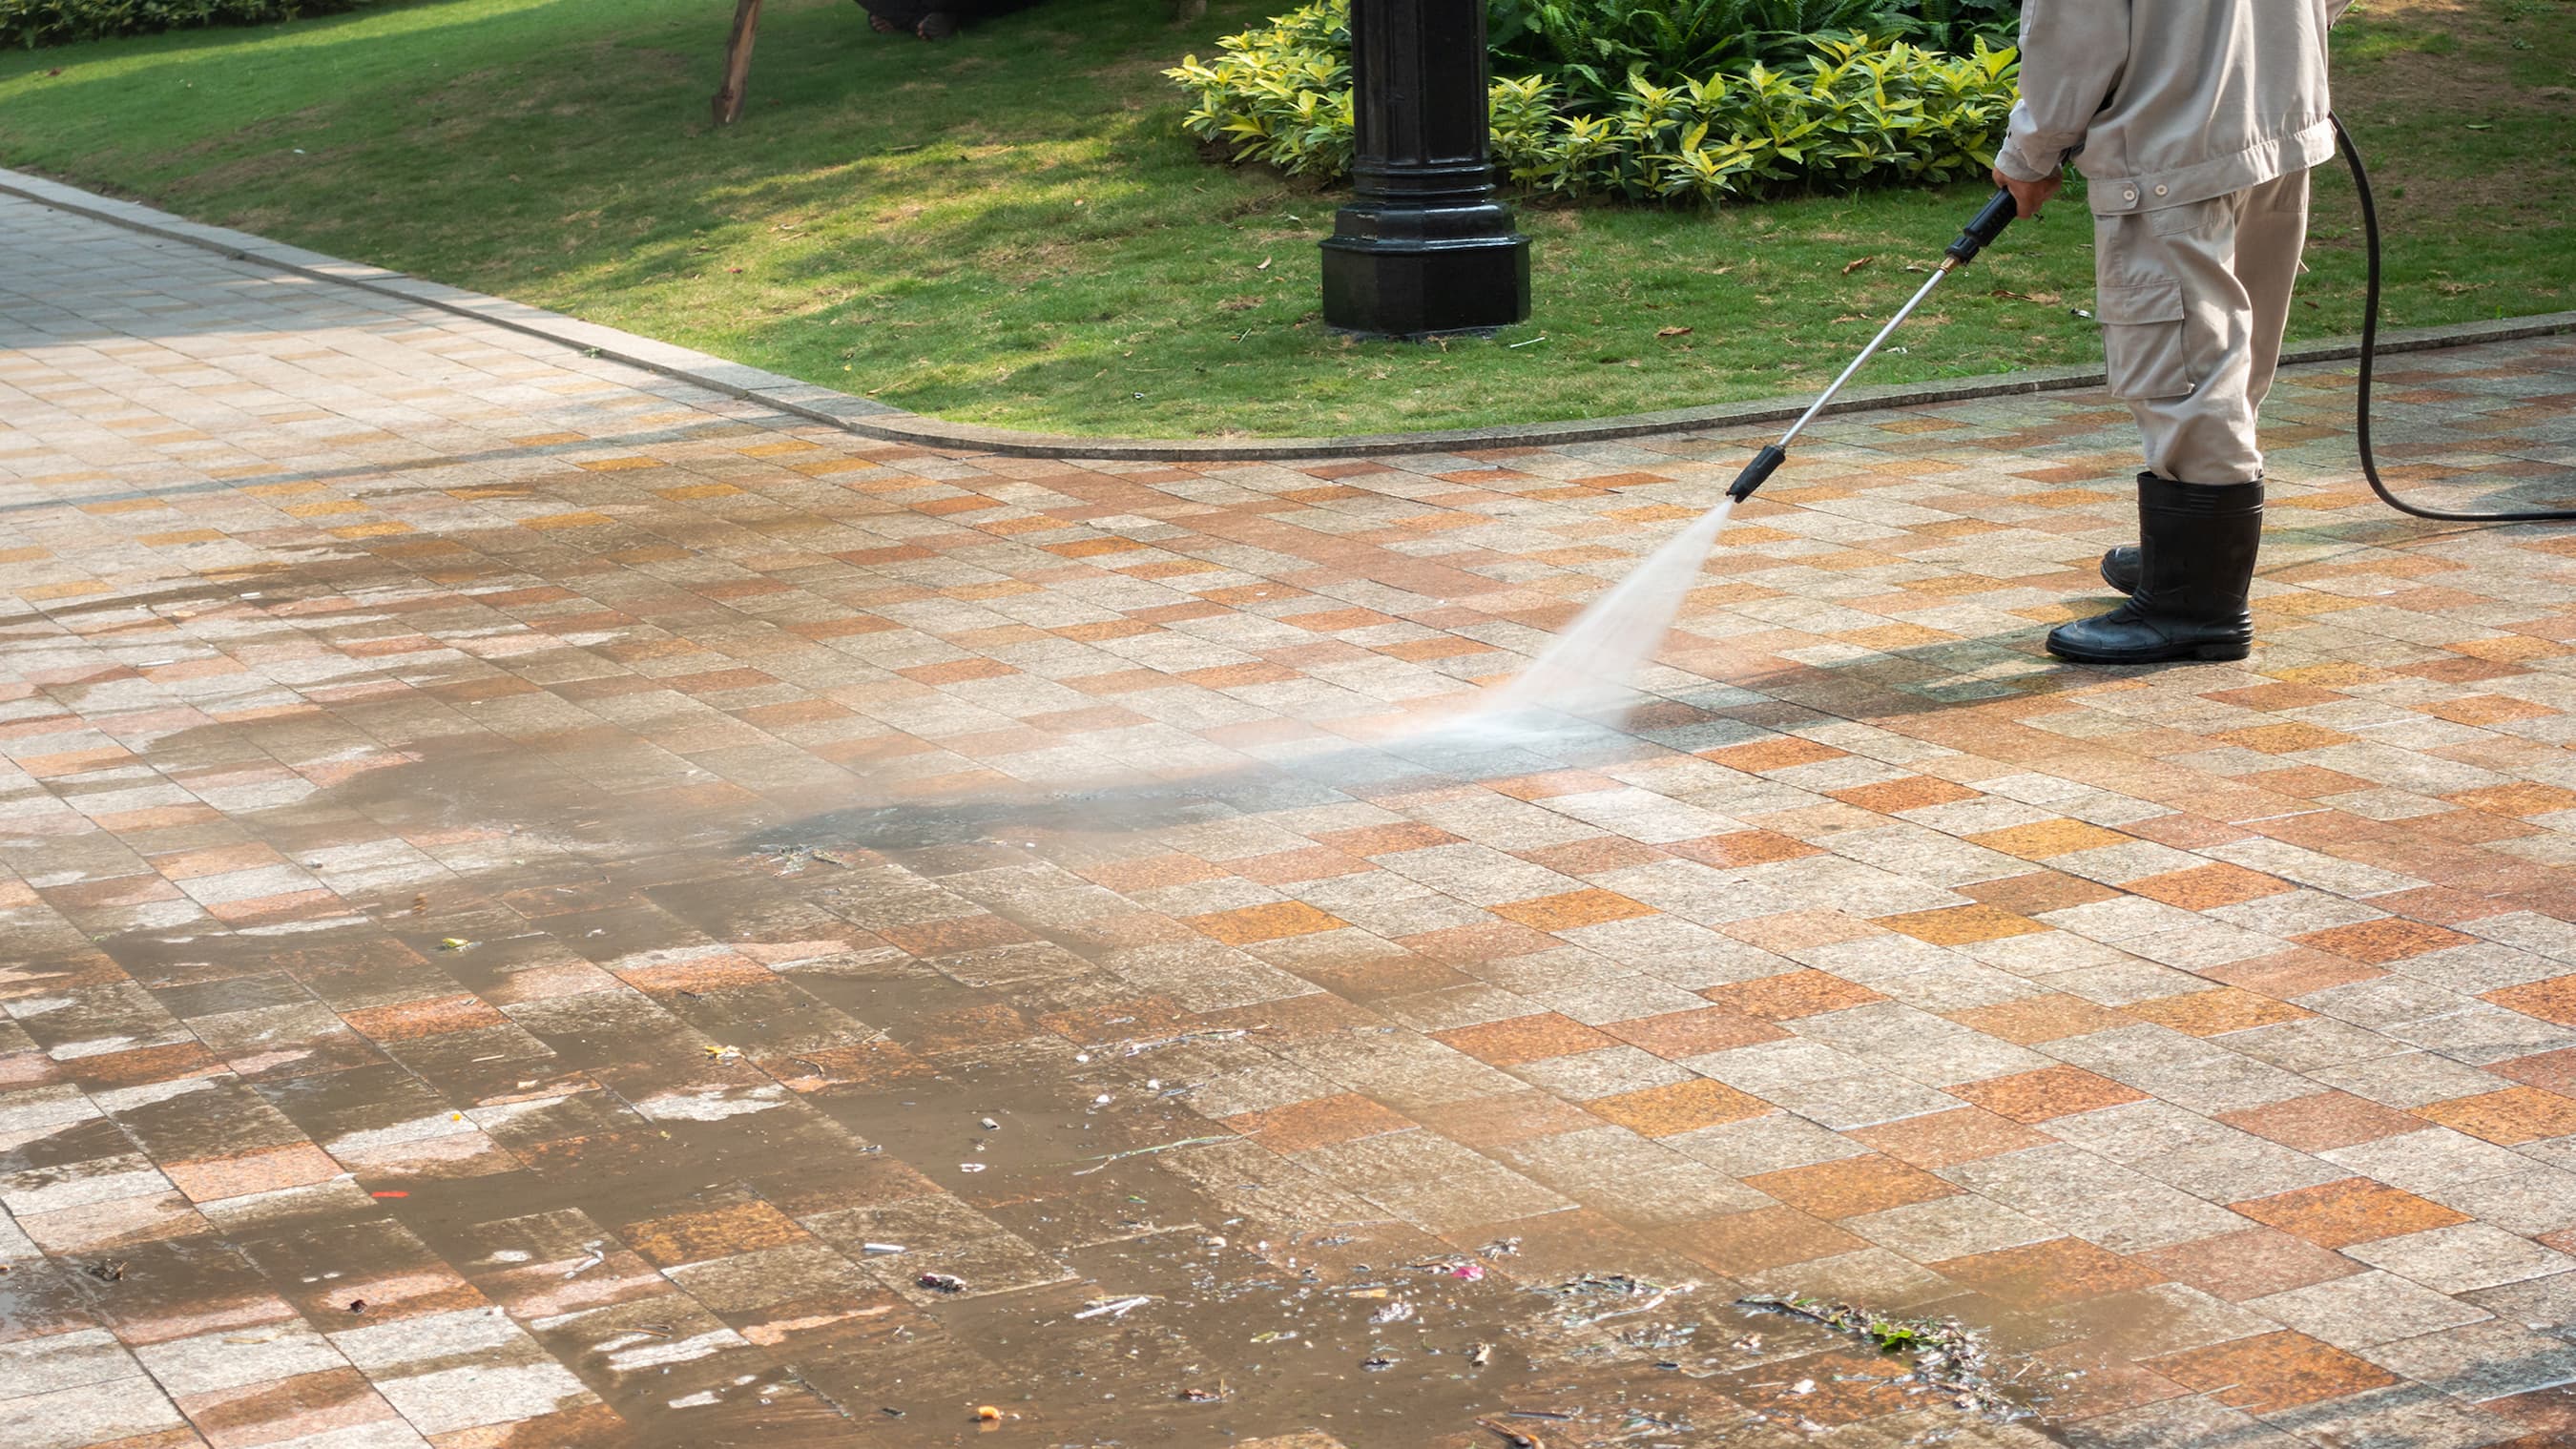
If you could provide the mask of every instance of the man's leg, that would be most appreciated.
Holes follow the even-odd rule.
[[[2259,480],[2263,466],[2255,429],[2258,368],[2265,389],[2279,344],[2259,345],[2256,302],[2238,273],[2238,240],[2256,193],[2249,191],[2131,218],[2142,225],[2125,229],[2110,261],[2126,276],[2167,280],[2180,315],[2151,346],[2173,349],[2183,374],[2178,389],[2170,372],[2130,381],[2111,380],[2138,420],[2148,469],[2161,477],[2205,486]]]
[[[2132,598],[2109,614],[2060,627],[2049,636],[2050,652],[2082,662],[2124,663],[2243,658],[2252,641],[2246,597],[2260,531],[2262,458],[2256,440],[2255,415],[2278,353],[2277,329],[2258,347],[2258,303],[2238,274],[2239,244],[2249,209],[2266,187],[2205,201],[2097,222],[2097,292],[2111,386],[2137,417],[2149,472],[2140,477],[2140,541],[2133,565],[2116,553],[2104,561],[2106,579],[2134,567]]]
[[[2308,230],[2310,174],[2302,171],[2252,189],[2238,227],[2234,269],[2252,311],[2251,358],[2246,387],[2249,402],[2258,414],[2274,378]],[[2121,594],[2134,591],[2139,567],[2138,548],[2124,545],[2107,552],[2101,564],[2102,578]]]
[[[2287,321],[2300,270],[2309,224],[2310,172],[2300,171],[2250,190],[2237,234],[2235,272],[2247,295],[2252,313],[2252,354],[2246,391],[2257,411],[2268,396],[2275,375]]]

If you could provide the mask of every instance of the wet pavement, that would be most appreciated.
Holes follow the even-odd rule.
[[[2048,625],[2101,605],[2091,559],[2125,534],[2126,414],[2086,393],[1895,411],[1829,422],[1722,542],[1626,726],[1485,749],[1389,734],[1510,670],[1733,475],[1751,434],[1346,463],[1091,466],[878,445],[490,327],[6,202],[0,227],[0,1209],[0,1445],[83,1446],[1347,1445],[2200,1446],[2441,1449],[2576,1441],[2576,532],[2417,524],[2371,503],[2350,468],[2346,370],[2295,371],[2273,407],[2276,492],[2252,661],[2141,672],[2066,669],[2038,652]],[[2384,426],[2398,478],[2462,506],[2576,497],[2576,343],[2560,338],[2396,359]],[[1883,1317],[1857,1334],[1745,1300],[1807,1294]]]

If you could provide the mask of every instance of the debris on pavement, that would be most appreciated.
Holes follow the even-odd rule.
[[[1148,1156],[1185,1147],[1240,1140],[1232,1133],[1196,1136],[1151,1147],[1133,1149],[1104,1155],[1092,1159],[1094,1166],[1074,1171],[1073,1176],[1087,1176],[1102,1170],[1116,1162],[1132,1158]]]
[[[916,1280],[920,1286],[943,1293],[956,1294],[967,1291],[968,1285],[964,1279],[950,1274],[935,1272],[923,1272]]]
[[[777,875],[785,877],[801,874],[818,861],[846,870],[854,868],[853,862],[834,850],[808,844],[794,843],[759,847],[753,852],[754,856],[769,864]]]
[[[1886,1353],[1908,1355],[1914,1367],[1907,1378],[1944,1396],[1958,1408],[2013,1418],[2029,1411],[2002,1394],[1987,1378],[1987,1351],[1971,1331],[1954,1319],[1907,1318],[1877,1314],[1850,1304],[1805,1297],[1764,1294],[1738,1299],[1739,1305],[1802,1319],[1867,1343]],[[1803,1379],[1793,1392],[1804,1394],[1813,1390],[1813,1381]]]
[[[1095,1299],[1090,1301],[1084,1309],[1072,1315],[1076,1320],[1086,1320],[1104,1316],[1118,1319],[1134,1309],[1156,1300],[1153,1296],[1141,1294],[1112,1299]]]

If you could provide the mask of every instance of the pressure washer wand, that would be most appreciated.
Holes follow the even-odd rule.
[[[1788,445],[1819,415],[1846,384],[1950,273],[1974,260],[1984,248],[1997,240],[2017,214],[2017,203],[2008,189],[1999,189],[1948,248],[1944,259],[1914,296],[1889,320],[1877,335],[1776,443],[1762,448],[1728,488],[1728,496],[1739,502],[1749,497],[1786,461]]]

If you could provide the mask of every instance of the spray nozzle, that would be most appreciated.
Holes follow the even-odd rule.
[[[1787,454],[1781,446],[1776,444],[1766,446],[1758,452],[1727,490],[1729,498],[1740,502],[1747,498],[1774,474],[1786,460]]]
[[[1947,248],[1946,255],[1952,265],[1965,265],[1973,261],[1982,250],[1996,241],[2018,214],[2018,204],[2008,188],[1999,188],[1986,204],[1967,225],[1958,239]]]

